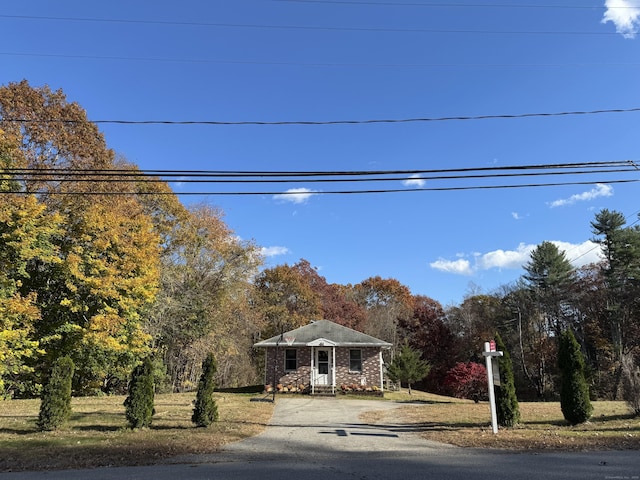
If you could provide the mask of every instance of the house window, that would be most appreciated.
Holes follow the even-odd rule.
[[[292,371],[297,370],[297,349],[285,349],[285,371]]]
[[[350,349],[350,364],[349,370],[353,372],[362,372],[362,351],[358,349]]]

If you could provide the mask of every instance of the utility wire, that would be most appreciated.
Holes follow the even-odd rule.
[[[513,165],[482,167],[472,167],[441,169],[363,170],[341,171],[282,171],[192,170],[149,169],[91,169],[55,167],[15,167],[1,168],[0,172],[13,175],[18,174],[43,175],[61,175],[78,176],[90,174],[97,176],[108,176],[119,175],[124,176],[157,175],[165,177],[176,176],[180,177],[184,176],[195,177],[199,176],[214,177],[266,177],[270,176],[283,177],[332,176],[406,175],[438,174],[449,173],[536,170],[544,169],[601,168],[628,167],[640,171],[636,160],[622,160],[554,163],[523,165]]]
[[[223,178],[219,175],[194,175],[187,173],[180,175],[175,174],[152,177],[144,174],[126,173],[45,173],[36,171],[38,170],[14,172],[13,181],[32,181],[42,176],[46,181],[61,182],[95,182],[104,181],[120,183],[242,183],[325,183],[352,182],[356,183],[369,182],[458,180],[463,179],[496,179],[522,177],[593,174],[611,173],[636,172],[635,168],[621,168],[619,169],[560,171],[485,174],[410,176],[376,177],[360,176],[350,177],[312,178],[305,176],[294,178],[275,178],[271,175],[261,176],[263,178],[237,178],[237,175],[232,178]],[[0,169],[0,175],[4,171]]]
[[[144,191],[140,192],[100,191],[59,191],[31,192],[19,190],[10,190],[0,191],[0,195],[5,194],[36,194],[41,193],[47,195],[104,195],[108,196],[117,195],[150,195],[203,196],[211,195],[220,196],[247,196],[251,195],[282,196],[306,194],[315,195],[326,195],[377,194],[421,192],[464,191],[469,190],[487,190],[544,187],[607,184],[638,183],[640,179],[616,179],[614,180],[606,180],[575,182],[545,183],[512,184],[502,185],[482,185],[470,186],[413,188],[409,187],[403,188],[383,189],[349,190],[336,190],[274,191],[231,191],[172,192],[156,192]]]
[[[495,8],[550,9],[587,9],[591,10],[598,9],[625,9],[638,8],[631,6],[604,6],[572,5],[530,4],[478,3],[440,3],[428,2],[424,3],[412,2],[380,2],[360,1],[338,0],[271,0],[275,2],[309,4],[343,5],[382,6],[405,7],[447,8]]]
[[[622,109],[607,109],[584,111],[543,112],[516,114],[504,114],[468,116],[432,117],[397,119],[340,120],[318,121],[204,121],[191,120],[187,121],[163,120],[137,120],[107,119],[89,120],[93,123],[98,124],[145,125],[202,125],[219,126],[223,125],[232,126],[259,125],[284,126],[291,125],[354,125],[408,123],[453,121],[464,121],[498,119],[516,119],[542,117],[552,117],[607,114],[616,113],[634,113],[640,111],[640,107]],[[9,118],[4,118],[0,121],[25,124],[34,123],[65,123],[69,124],[84,123],[83,120],[45,118],[41,119]]]
[[[141,20],[127,19],[116,19],[81,17],[66,17],[23,15],[0,15],[0,18],[31,20],[64,21],[102,23],[137,24],[172,26],[190,26],[224,28],[234,28],[303,31],[350,32],[369,33],[373,32],[394,33],[417,33],[440,34],[480,34],[503,35],[564,35],[587,36],[618,36],[619,32],[589,31],[547,31],[489,30],[451,29],[407,28],[375,27],[349,27],[298,25],[250,24],[183,21]]]
[[[447,68],[567,68],[640,67],[640,62],[582,63],[461,63],[393,63],[331,62],[303,62],[281,61],[238,60],[228,59],[197,59],[158,57],[101,56],[95,55],[57,54],[17,52],[0,52],[0,56],[8,56],[46,58],[57,58],[87,60],[128,61],[143,62],[182,63],[203,64],[246,65],[287,66],[318,68]]]

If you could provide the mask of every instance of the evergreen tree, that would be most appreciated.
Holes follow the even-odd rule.
[[[55,362],[49,378],[43,390],[38,420],[37,423],[39,430],[48,431],[54,430],[61,426],[69,417],[71,413],[71,402],[72,380],[75,367],[73,361],[67,356],[58,358]]]
[[[154,380],[153,365],[151,360],[148,356],[141,365],[134,368],[128,390],[128,396],[124,403],[126,410],[126,418],[132,428],[138,428],[149,427],[152,422],[152,418],[154,411]]]
[[[589,390],[584,373],[585,366],[583,356],[580,350],[580,347],[572,331],[568,330],[563,332],[560,338],[558,360],[561,373],[561,386],[560,395],[562,412],[565,419],[572,425],[582,423],[589,419],[593,410],[589,396]]]
[[[387,368],[387,374],[392,381],[398,381],[407,383],[410,395],[411,393],[411,385],[427,376],[431,368],[429,363],[421,359],[419,352],[405,344],[396,355],[391,363]]]
[[[216,365],[215,358],[213,353],[209,353],[202,365],[202,373],[199,381],[194,409],[192,416],[192,422],[199,427],[208,427],[218,419],[218,412],[216,402],[213,396],[215,386],[214,381],[214,377],[216,370]]]
[[[523,266],[526,272],[524,277],[543,317],[545,318],[545,328],[549,333],[558,337],[565,328],[566,321],[564,313],[569,291],[575,278],[574,270],[564,251],[559,250],[556,245],[545,240],[531,252],[530,261]]]
[[[495,387],[495,395],[497,419],[499,425],[505,427],[511,427],[517,424],[520,418],[519,406],[515,389],[515,383],[511,358],[500,335],[496,333],[496,349],[503,352],[503,357],[498,357],[498,362],[500,374],[500,386]]]

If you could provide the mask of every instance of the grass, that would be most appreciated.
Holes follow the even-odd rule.
[[[114,465],[135,465],[152,464],[175,456],[214,453],[224,445],[259,433],[264,430],[272,415],[273,404],[263,402],[250,402],[254,395],[238,394],[215,394],[221,419],[209,428],[197,428],[190,422],[195,394],[155,395],[155,412],[151,428],[134,431],[127,428],[123,404],[124,396],[74,398],[72,404],[72,417],[65,427],[55,432],[38,432],[36,426],[40,400],[14,400],[0,401],[0,472],[7,471],[78,468]]]
[[[195,428],[190,420],[195,394],[156,395],[156,411],[151,428],[133,431],[126,427],[123,403],[124,397],[93,397],[72,399],[73,416],[64,428],[54,432],[38,432],[36,426],[40,400],[0,400],[0,471],[43,470],[105,466],[153,464],[183,456],[216,453],[223,445],[260,433],[268,423],[273,411],[273,403],[250,401],[261,396],[227,392],[215,394],[221,419],[209,428]],[[634,418],[623,402],[594,402],[594,415],[588,423],[571,427],[564,421],[558,402],[520,403],[522,421],[517,427],[499,430],[495,435],[491,432],[489,407],[487,403],[478,403],[414,391],[410,397],[405,391],[386,393],[385,400],[398,402],[402,407],[390,411],[372,410],[361,417],[367,423],[385,423],[404,426],[427,439],[465,447],[511,450],[545,450],[572,451],[614,449],[640,449],[640,418]],[[339,396],[337,401],[349,401],[350,397]],[[377,397],[357,397],[375,401]]]
[[[594,412],[589,422],[571,427],[564,419],[558,402],[520,402],[521,421],[518,426],[511,428],[499,428],[498,434],[492,434],[490,408],[487,402],[476,404],[471,401],[448,398],[415,391],[413,395],[395,392],[386,394],[385,398],[407,404],[397,410],[389,412],[370,412],[364,420],[379,423],[397,423],[410,426],[426,439],[464,447],[501,449],[521,451],[525,450],[536,451],[547,450],[574,451],[622,449],[640,449],[640,418],[633,416],[624,402],[602,401],[593,402]]]

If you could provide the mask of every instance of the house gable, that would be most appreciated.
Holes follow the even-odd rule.
[[[391,344],[371,336],[327,320],[318,320],[296,329],[285,332],[281,335],[277,335],[266,340],[253,344],[256,348],[283,346],[287,345],[286,338],[294,338],[292,346],[310,346],[311,343],[322,339],[333,344],[328,346],[376,347],[386,349],[391,348]]]

